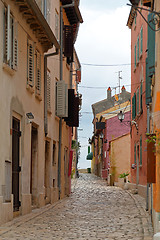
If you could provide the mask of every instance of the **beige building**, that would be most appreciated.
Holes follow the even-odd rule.
[[[66,1],[52,0],[43,0],[39,1],[29,0],[17,2],[17,1],[6,0],[0,3],[0,15],[1,19],[0,24],[1,33],[0,44],[1,51],[0,66],[1,86],[0,103],[1,116],[0,121],[1,125],[0,129],[1,137],[0,151],[1,155],[0,160],[0,224],[8,221],[12,219],[14,215],[25,214],[30,212],[32,208],[44,206],[45,204],[52,203],[69,194],[69,184],[68,169],[72,130],[61,117],[67,117],[67,93],[71,79],[70,71],[72,59],[63,55],[62,67],[59,66],[61,61],[59,52],[60,46],[60,6]],[[64,8],[62,16],[64,24],[69,25],[74,25],[74,41],[76,38],[79,24],[82,20],[77,4],[68,10],[72,12],[72,17],[68,18]],[[59,84],[60,80],[65,94],[65,103],[58,105],[59,101],[59,94],[62,94]],[[60,109],[61,105],[66,107],[62,115]],[[59,79],[62,72],[63,79]],[[60,72],[61,67],[63,71]]]

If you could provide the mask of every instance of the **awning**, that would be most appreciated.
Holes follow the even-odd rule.
[[[86,160],[92,160],[93,158],[93,152],[92,152],[88,154],[86,158]]]

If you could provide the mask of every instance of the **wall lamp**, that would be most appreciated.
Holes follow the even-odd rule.
[[[33,118],[34,120],[34,114],[33,116],[32,112],[28,112],[27,114],[26,112],[27,122],[28,123],[32,123]]]
[[[127,4],[127,5],[132,7],[135,11],[134,14],[136,14],[138,12],[142,17],[148,25],[154,32],[155,30],[155,32],[160,30],[159,26],[158,29],[154,29],[151,25],[150,23],[152,23],[154,25],[158,25],[160,21],[160,12],[158,12],[154,11],[149,8],[138,7],[139,1],[140,0],[129,0],[131,4]],[[151,20],[149,21],[144,17],[141,10],[147,11],[151,13],[152,13]]]
[[[118,118],[120,121],[121,123],[124,119],[124,114],[121,110],[118,114]]]

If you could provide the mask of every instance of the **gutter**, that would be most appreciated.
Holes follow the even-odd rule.
[[[59,50],[60,49],[56,48],[56,51],[52,53],[46,54],[44,56],[44,127],[45,137],[47,136],[48,132],[48,123],[47,108],[47,61],[48,57],[54,56],[59,54]]]

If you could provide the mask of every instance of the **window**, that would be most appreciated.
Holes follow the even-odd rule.
[[[136,43],[135,46],[135,52],[134,50],[135,54],[134,52],[135,56],[135,59],[134,57],[135,63],[134,65],[135,67],[136,70],[136,59],[137,61],[136,53],[137,55],[136,48]]]
[[[141,81],[140,90],[140,110],[142,113],[143,109],[143,100],[142,96],[143,90],[143,83]]]
[[[137,42],[137,63],[139,63],[139,37],[138,35]]]
[[[3,62],[7,64],[11,69],[17,69],[18,59],[18,27],[17,23],[12,15],[10,11],[10,7],[9,4],[7,8],[6,6],[4,9],[4,32],[3,51]]]
[[[142,166],[142,136],[140,136],[140,166]]]
[[[59,16],[57,10],[55,10],[55,35],[57,39],[58,41],[59,39]]]
[[[141,27],[140,36],[140,55],[142,55],[143,49],[143,26]]]
[[[35,86],[34,85],[34,46],[33,41],[32,41],[28,39],[27,48],[27,84],[31,87]]]
[[[48,23],[50,22],[50,1],[52,0],[36,0],[36,2],[39,7],[41,11]]]
[[[40,95],[41,93],[41,56],[38,50],[36,50],[36,94]]]
[[[51,111],[51,81],[50,72],[51,71],[47,70],[47,110],[50,111]]]
[[[135,119],[136,115],[136,95],[134,92],[134,95],[132,99],[132,119]]]
[[[139,87],[137,90],[137,116],[139,113]]]

